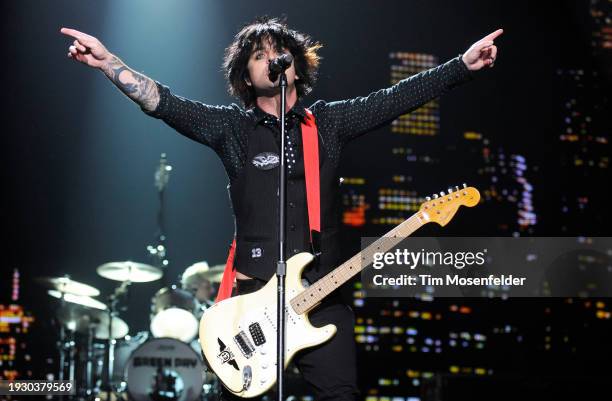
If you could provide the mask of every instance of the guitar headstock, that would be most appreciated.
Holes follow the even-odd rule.
[[[425,215],[426,219],[431,222],[436,222],[444,227],[453,217],[460,206],[472,207],[478,204],[480,200],[480,193],[475,187],[468,187],[464,183],[462,188],[456,186],[454,190],[449,187],[447,192],[442,191],[438,194],[435,194],[431,197],[427,197],[425,202],[420,207],[419,212]]]

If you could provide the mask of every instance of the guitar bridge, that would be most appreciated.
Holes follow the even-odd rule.
[[[234,341],[244,356],[244,357],[248,359],[252,356],[255,349],[253,345],[244,331],[240,331],[235,337],[234,335]]]

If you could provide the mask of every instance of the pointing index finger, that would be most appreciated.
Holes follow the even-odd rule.
[[[64,28],[64,27],[60,29],[60,31],[61,33],[72,37],[76,39],[81,39],[84,35],[84,33],[80,32],[80,31],[68,28]]]
[[[79,40],[80,43],[86,45],[86,46],[91,44],[91,36],[77,30],[63,27],[60,30],[61,33]]]
[[[503,29],[498,29],[485,37],[484,40],[491,41],[492,41],[498,37],[504,32]]]

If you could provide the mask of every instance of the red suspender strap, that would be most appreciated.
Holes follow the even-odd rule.
[[[231,297],[233,286],[235,280],[236,272],[233,266],[236,244],[235,237],[230,247],[230,248],[224,272],[217,296],[215,300],[215,303]]]
[[[314,117],[311,111],[306,109],[307,117],[302,125],[302,136],[306,186],[309,225],[312,241],[312,230],[321,232],[320,221],[320,187],[318,133]],[[234,239],[230,248],[223,276],[215,303],[231,297],[233,286],[235,280],[236,272],[233,265],[236,245],[236,240]]]
[[[321,232],[320,219],[320,186],[319,163],[319,157],[318,134],[314,116],[310,110],[306,109],[307,117],[302,125],[302,135],[305,175],[309,224],[312,241],[312,230]]]

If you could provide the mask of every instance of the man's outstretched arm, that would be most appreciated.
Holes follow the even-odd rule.
[[[338,136],[343,144],[355,138],[378,127],[389,123],[401,115],[412,111],[463,83],[473,79],[473,72],[486,68],[492,68],[497,55],[497,48],[494,44],[494,40],[503,33],[503,29],[498,29],[475,43],[463,54],[443,64],[407,78],[390,87],[376,91],[367,96],[335,102],[318,104],[313,105],[313,109],[321,108],[322,112],[332,121]]]
[[[136,103],[144,110],[150,112],[156,109],[160,99],[160,95],[156,84],[152,79],[131,69],[116,56],[107,50],[105,47],[97,38],[76,30],[68,28],[61,28],[60,32],[75,39],[73,43],[69,48],[68,57],[91,67],[101,70],[122,92]]]

